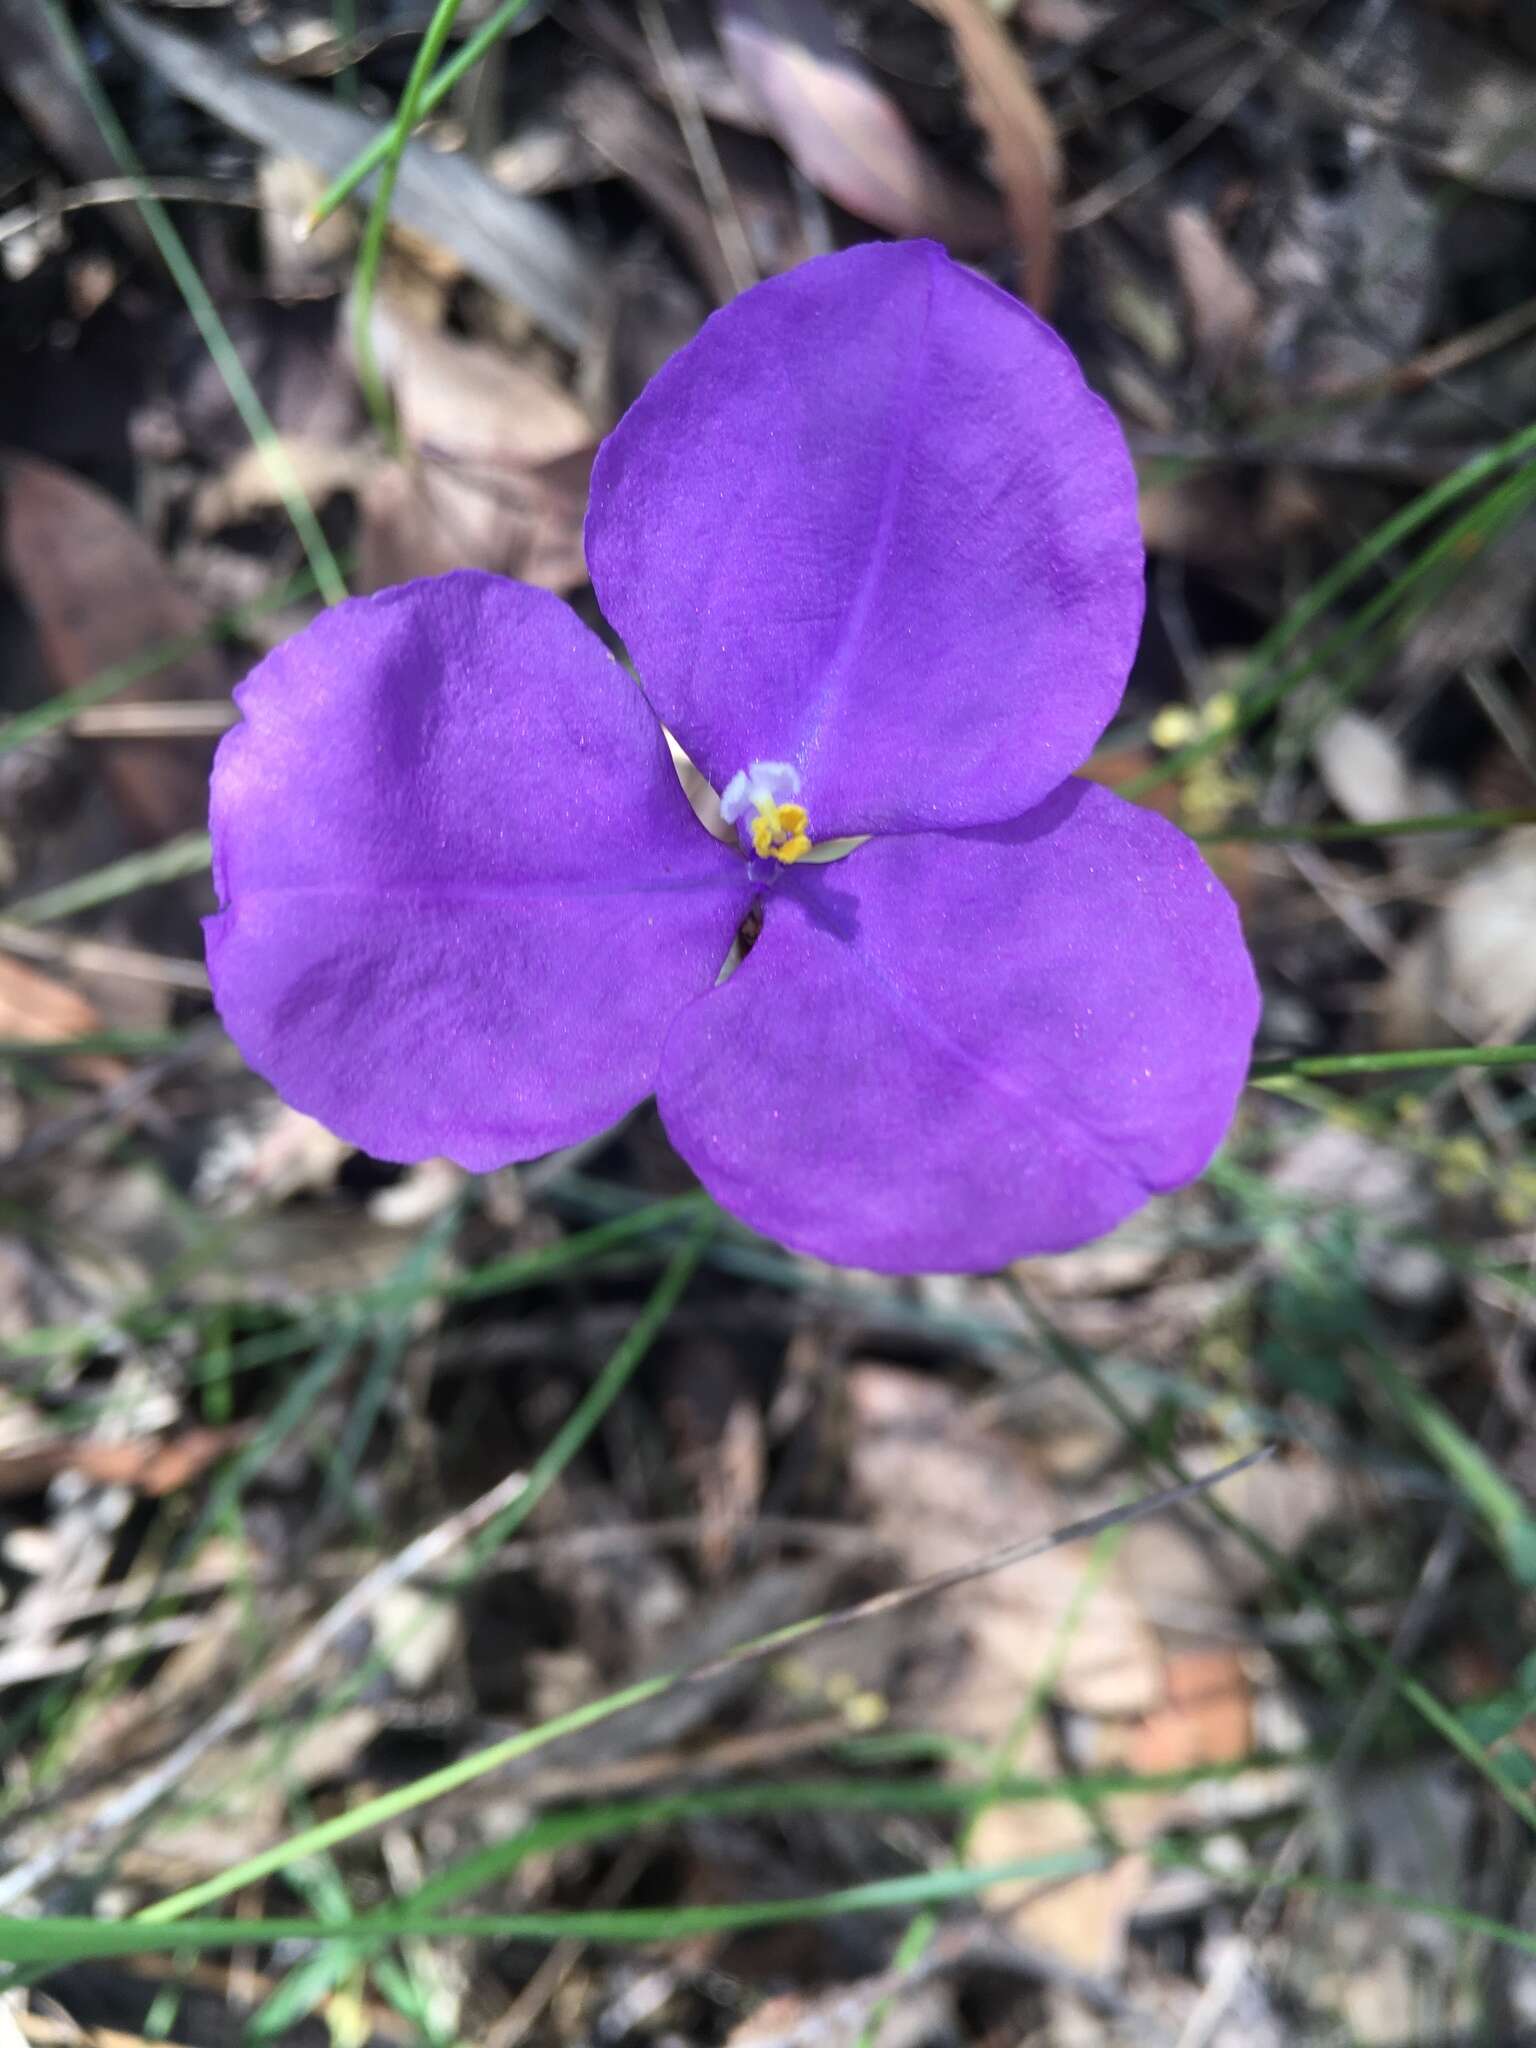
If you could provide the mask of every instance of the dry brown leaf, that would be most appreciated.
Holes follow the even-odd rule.
[[[1144,1773],[1161,1773],[1241,1761],[1251,1754],[1253,1745],[1253,1692],[1241,1654],[1229,1646],[1184,1650],[1169,1656],[1165,1666],[1166,1699],[1132,1728],[1125,1759],[1131,1769]]]
[[[1254,509],[1252,497],[1234,478],[1214,471],[1197,472],[1143,485],[1139,493],[1139,512],[1145,544],[1150,554],[1167,555],[1203,567],[1240,572],[1251,568],[1255,554]]]
[[[592,437],[593,423],[576,400],[544,376],[488,344],[460,339],[410,316],[392,289],[376,302],[372,334],[379,365],[390,386],[407,440],[418,450],[491,468],[504,464],[531,468],[567,455]]]
[[[35,621],[46,663],[57,690],[73,690],[116,663],[133,659],[164,642],[197,636],[206,623],[200,607],[173,581],[158,552],[125,510],[100,491],[55,465],[30,457],[8,456],[3,462],[5,566]],[[96,759],[126,825],[137,839],[153,844],[205,822],[210,741],[158,739],[100,743]],[[214,648],[196,648],[121,691],[117,701],[218,698],[228,690],[223,658]]]
[[[569,117],[569,109],[562,105],[551,117],[536,117],[520,125],[491,151],[485,166],[489,175],[505,189],[520,196],[536,196],[597,182],[614,175],[614,166],[602,156]]]
[[[35,969],[0,954],[0,1038],[37,1043],[80,1037],[103,1029],[99,1011],[79,993]]]
[[[1425,800],[1403,741],[1381,721],[1348,709],[1336,713],[1312,742],[1312,756],[1327,794],[1349,820],[1365,823],[1378,823],[1435,808]]]
[[[994,172],[1004,192],[1013,238],[1023,263],[1028,301],[1040,311],[1047,310],[1053,293],[1056,267],[1056,237],[1053,203],[1061,178],[1061,157],[1053,119],[1033,80],[1026,59],[986,0],[922,0],[922,4],[946,24],[954,46],[972,115],[989,138]]]
[[[863,1363],[849,1370],[845,1389],[855,1417],[850,1465],[855,1488],[869,1506],[874,1534],[902,1560],[904,1577],[917,1578],[951,1568],[1038,1528],[1042,1531],[1083,1511],[1080,1501],[1068,1506],[1032,1467],[1022,1445],[972,1419],[960,1395],[923,1374]],[[952,1593],[934,1613],[933,1624],[947,1640],[935,1642],[930,1662],[941,1680],[940,1695],[924,1708],[945,1731],[980,1741],[1001,1740],[1037,1679],[1058,1626],[1078,1596],[1084,1566],[1081,1551],[1067,1548]],[[1140,1714],[1162,1697],[1161,1661],[1154,1638],[1123,1588],[1111,1582],[1100,1589],[1064,1651],[1057,1691],[1063,1702],[1087,1713]]]
[[[582,530],[593,449],[588,447],[565,461],[520,474],[493,476],[419,464],[380,466],[364,494],[360,557],[360,587],[371,591],[414,578],[472,565],[564,594],[586,581]]]
[[[1504,833],[1446,893],[1433,924],[1398,953],[1387,981],[1382,1022],[1383,1043],[1408,1047],[1445,1040],[1447,1015],[1466,1033],[1494,1039],[1518,1037],[1536,1010],[1536,950],[1530,936],[1536,925],[1536,827]]]
[[[766,1999],[727,2035],[725,2048],[853,2048],[870,2037],[874,2014],[880,2014],[876,2031],[880,2048],[924,2048],[924,2044],[959,2038],[954,1985],[921,1974],[943,1962],[935,1943],[926,1950],[918,1969],[834,1984],[820,1991],[783,1993]],[[946,1945],[957,1954],[970,1931],[959,1929]]]
[[[241,1299],[289,1306],[319,1299],[332,1292],[376,1289],[400,1263],[400,1236],[394,1228],[321,1205],[293,1205],[244,1211],[241,1229],[227,1240],[220,1261],[186,1276],[184,1286],[190,1298],[209,1302]]]
[[[486,344],[462,340],[412,320],[387,296],[375,316],[375,345],[414,460],[379,466],[363,495],[362,581],[369,589],[455,567],[477,566],[563,592],[586,579],[580,534],[596,437],[591,419],[574,399],[535,371]]]
[[[594,67],[569,87],[566,106],[586,145],[648,200],[685,246],[699,274],[719,304],[731,300],[739,288],[709,207],[700,196],[698,182],[674,124],[627,77]]]
[[[1240,1537],[1210,1521],[1196,1527],[1174,1516],[1161,1516],[1141,1522],[1123,1548],[1119,1567],[1146,1615],[1168,1614],[1182,1627],[1199,1614],[1227,1615],[1235,1605],[1258,1596],[1270,1582],[1269,1568]],[[1298,1555],[1325,1524],[1346,1520],[1358,1525],[1372,1496],[1368,1480],[1298,1447],[1236,1473],[1223,1487],[1221,1499],[1231,1517],[1284,1556]]]
[[[1056,42],[1075,46],[1097,36],[1109,25],[1114,13],[1113,5],[1104,5],[1102,0],[1022,0],[1014,12],[1025,20],[1032,34]]]
[[[88,1035],[104,1029],[101,1013],[86,997],[52,977],[5,954],[0,954],[0,1038],[31,1043],[55,1042]],[[66,1075],[105,1086],[121,1079],[128,1070],[123,1060],[99,1054],[81,1054],[62,1061],[61,1069]]]
[[[155,1499],[180,1489],[246,1438],[244,1425],[225,1428],[193,1427],[167,1438],[152,1437],[106,1442],[87,1439],[61,1439],[0,1455],[0,1499],[32,1493],[63,1471],[74,1472],[98,1484],[120,1485]]]
[[[989,1887],[982,1897],[990,1910],[1005,1915],[1020,1934],[1087,1971],[1113,1972],[1122,1960],[1128,1920],[1146,1888],[1149,1873],[1146,1859],[1132,1852],[1108,1867],[1064,1882],[1014,1881]],[[979,1865],[1040,1859],[1091,1849],[1099,1839],[1089,1814],[1069,1800],[1037,1800],[989,1807],[982,1813],[970,1838],[970,1859]],[[1136,1795],[1105,1801],[1105,1817],[1123,1839],[1133,1840],[1154,1826],[1167,1804],[1154,1796]],[[1025,1772],[1050,1759],[1041,1752],[1020,1761]]]
[[[1114,1717],[1145,1715],[1162,1701],[1162,1667],[1158,1645],[1126,1590],[1113,1576],[1100,1586],[1064,1641],[1062,1624],[1079,1599],[1085,1558],[1080,1550],[1063,1548],[1013,1571],[954,1590],[931,1616],[936,1633],[915,1659],[924,1720],[941,1731],[993,1747],[1009,1741],[1014,1768],[1025,1774],[1054,1776],[1056,1758],[1042,1719],[1022,1746],[1012,1741],[1014,1726],[1049,1657],[1061,1657],[1054,1698],[1084,1713]],[[913,1579],[949,1567],[1034,1528],[1046,1528],[1076,1513],[1030,1468],[1021,1447],[972,1419],[961,1396],[935,1380],[905,1370],[860,1364],[848,1373],[848,1392],[855,1414],[850,1468],[879,1535]],[[1123,1942],[1126,1917],[1145,1881],[1145,1871],[1134,1857],[1112,1869],[1057,1884],[1019,1883],[995,1887],[986,1900],[1024,1934],[1090,1969],[1111,1967]],[[1070,1802],[1038,1801],[990,1808],[979,1820],[969,1850],[977,1864],[1020,1860],[1093,1846],[1091,1819]],[[1130,1837],[1156,1820],[1156,1806],[1124,1815]]]
[[[1252,1750],[1248,1672],[1228,1650],[1165,1649],[1151,1619],[1174,1602],[1185,1630],[1192,1609],[1214,1617],[1231,1612],[1232,1561],[1219,1546],[1207,1551],[1170,1515],[1138,1522],[1069,1631],[1061,1625],[1080,1601],[1085,1558],[1075,1547],[1051,1552],[1019,1569],[958,1588],[924,1617],[930,1634],[905,1644],[909,1707],[929,1726],[994,1749],[1008,1739],[1047,1662],[1060,1662],[1051,1697],[1092,1727],[1096,1760],[1123,1761],[1127,1743],[1197,1761],[1230,1760]],[[876,1534],[913,1578],[944,1568],[1033,1528],[1048,1528],[1124,1496],[1113,1486],[1098,1495],[1056,1492],[1034,1469],[1025,1444],[980,1422],[957,1390],[910,1370],[861,1363],[847,1373],[853,1482]],[[1026,1933],[1087,1968],[1112,1968],[1123,1944],[1127,1918],[1147,1883],[1148,1864],[1134,1856],[1110,1869],[1057,1884],[1005,1886],[987,1900]],[[1298,1542],[1342,1497],[1336,1473],[1313,1460],[1262,1463],[1234,1476],[1223,1499],[1277,1541]],[[1088,1816],[1067,1801],[1036,1801],[987,1809],[969,1845],[975,1863],[1005,1862],[1091,1846],[1095,1838]],[[1177,1807],[1174,1793],[1135,1792],[1106,1803],[1112,1830],[1132,1844],[1145,1840]],[[1043,1716],[1011,1758],[1020,1773],[1050,1777],[1057,1761]]]
[[[357,238],[357,219],[352,207],[340,207],[312,230],[309,225],[311,214],[328,181],[313,166],[290,154],[264,152],[257,169],[257,194],[261,209],[260,222],[267,287],[274,297],[288,300],[335,295],[346,279]]]
[[[202,1159],[196,1192],[199,1200],[231,1216],[274,1207],[295,1196],[331,1188],[352,1147],[312,1118],[274,1099],[250,1121],[229,1129]]]
[[[598,272],[586,243],[552,209],[498,189],[466,152],[438,152],[416,141],[400,157],[391,222],[440,245],[468,275],[527,312],[565,347],[581,349],[598,299]],[[176,33],[148,18],[141,10],[102,0],[114,33],[176,91],[266,150],[300,156],[329,176],[341,171],[383,131],[377,123],[338,100],[259,75],[232,61],[210,43]]]
[[[1536,194],[1536,69],[1509,56],[1493,38],[1479,38],[1425,16],[1417,25],[1422,44],[1407,145],[1423,152],[1436,166],[1474,187],[1527,200]],[[1511,17],[1528,16],[1528,7],[1511,8]]]
[[[238,452],[219,474],[200,486],[193,501],[191,521],[194,532],[205,535],[282,507],[283,493],[266,452],[250,445]],[[280,447],[291,475],[312,505],[319,507],[336,492],[358,490],[371,471],[375,460],[365,447],[341,446],[326,439],[299,435],[280,437]]]
[[[732,70],[795,166],[815,188],[862,219],[899,236],[931,235],[961,250],[982,251],[996,240],[1001,222],[990,194],[962,183],[927,151],[898,108],[838,37],[833,18],[821,0],[716,0],[716,26]]]
[[[1188,307],[1198,353],[1207,371],[1218,375],[1231,369],[1251,351],[1258,337],[1262,304],[1258,290],[1237,263],[1207,212],[1191,203],[1170,207],[1166,219],[1171,254]]]

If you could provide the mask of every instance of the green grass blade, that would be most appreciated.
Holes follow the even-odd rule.
[[[1283,1089],[1290,1080],[1466,1068],[1495,1069],[1536,1064],[1536,1043],[1526,1042],[1498,1046],[1430,1048],[1372,1053],[1310,1056],[1292,1060],[1256,1060],[1249,1073],[1249,1085]]]
[[[1232,687],[1237,701],[1234,721],[1174,751],[1166,760],[1120,786],[1120,793],[1134,801],[1165,782],[1178,778],[1266,714],[1297,684],[1359,643],[1371,629],[1411,599],[1424,578],[1443,568],[1449,574],[1470,559],[1470,550],[1489,544],[1490,534],[1508,529],[1536,496],[1536,470],[1529,465],[1497,487],[1430,543],[1423,552],[1355,615],[1323,639],[1314,652],[1290,668],[1277,668],[1279,657],[1349,588],[1423,525],[1505,467],[1536,452],[1536,426],[1529,426],[1469,461],[1380,526],[1327,575],[1257,644]]]
[[[1111,1528],[1095,1543],[1066,1608],[1053,1632],[1036,1675],[1014,1719],[995,1751],[986,1778],[965,1808],[952,1859],[956,1866],[966,1865],[984,1815],[1002,1802],[1013,1761],[1040,1718],[1059,1680],[1072,1644],[1128,1532],[1122,1528]],[[934,1907],[927,1907],[909,1922],[895,1953],[891,1967],[900,1973],[916,1966],[939,1931],[940,1919]],[[859,2048],[876,2048],[892,2006],[887,1997],[873,2010],[860,2033]]]
[[[10,920],[30,926],[37,926],[99,907],[147,887],[161,885],[207,871],[211,860],[211,845],[207,832],[190,832],[149,851],[133,854],[8,907],[5,914]]]
[[[435,72],[421,90],[413,126],[425,118],[527,10],[531,0],[506,0],[470,38],[456,55]],[[395,121],[331,182],[309,213],[305,226],[311,233],[377,169],[393,147],[400,120],[398,113]]]
[[[1166,1511],[1183,1499],[1216,1486],[1269,1454],[1262,1449],[1208,1474],[1010,1546],[967,1564],[834,1613],[795,1622],[741,1645],[703,1667],[653,1676],[508,1738],[373,1799],[145,1910],[141,1918],[168,1919],[190,1912],[286,1865],[294,1857],[319,1854],[357,1835],[385,1825],[408,1812],[545,1747],[557,1739],[595,1725],[641,1703],[731,1667],[761,1660],[832,1627],[843,1627],[912,1600],[930,1598],[978,1576],[1027,1561],[1066,1544],[1095,1538],[1103,1529]]]
[[[448,1278],[443,1287],[444,1298],[458,1301],[474,1300],[537,1284],[640,1239],[719,1218],[713,1203],[701,1190],[643,1205],[625,1215],[600,1223],[539,1251],[515,1254]]]
[[[387,439],[395,440],[393,407],[377,362],[372,333],[373,304],[400,163],[419,114],[428,78],[451,31],[463,0],[439,0],[413,61],[392,127],[385,136],[378,180],[361,241],[352,286],[353,349],[359,379],[375,423]]]
[[[673,1256],[624,1339],[529,1470],[527,1482],[516,1501],[478,1536],[476,1554],[489,1555],[521,1527],[589,1438],[647,1354],[693,1278],[713,1230],[713,1219],[707,1215]]]
[[[264,2042],[295,2028],[311,2016],[357,1966],[357,1954],[350,1945],[338,1942],[314,1949],[275,1987],[247,2023],[245,2037],[248,2044]]]
[[[1536,1585],[1536,1520],[1518,1492],[1502,1476],[1474,1440],[1467,1435],[1441,1405],[1404,1375],[1385,1353],[1373,1349],[1369,1361],[1370,1373],[1412,1432],[1456,1483],[1497,1543],[1513,1576],[1524,1586]]]
[[[842,1777],[724,1785],[701,1791],[582,1807],[539,1817],[513,1836],[472,1853],[439,1871],[411,1896],[413,1909],[431,1912],[506,1879],[531,1857],[699,1821],[772,1817],[786,1812],[965,1815],[978,1805],[1062,1802],[1090,1808],[1121,1793],[1175,1793],[1206,1782],[1229,1782],[1253,1772],[1323,1760],[1314,1756],[1258,1757],[1161,1773],[1098,1771],[1071,1778],[987,1777],[968,1782],[945,1779]],[[920,1760],[934,1760],[926,1750]]]
[[[483,1775],[566,1734],[593,1724],[653,1695],[674,1681],[665,1676],[636,1685],[510,1738],[289,1839],[219,1875],[154,1904],[139,1917],[156,1921],[176,1919],[300,1858],[313,1856]],[[697,1269],[711,1225],[707,1221],[676,1251],[627,1337],[534,1465],[526,1485],[512,1506],[479,1536],[477,1557],[496,1547],[529,1515],[610,1407],[614,1398],[645,1356]]]
[[[639,1206],[539,1250],[517,1254],[442,1280],[439,1291],[444,1300],[470,1300],[534,1287],[635,1245],[651,1251],[677,1229],[717,1214],[707,1194],[695,1192]],[[162,1297],[175,1283],[174,1273],[113,1315],[67,1325],[41,1325],[7,1342],[8,1359],[51,1359],[88,1353],[121,1329],[150,1342],[181,1327],[186,1311],[161,1306]],[[252,1370],[299,1356],[329,1336],[336,1323],[366,1317],[388,1299],[391,1284],[385,1283],[329,1296],[318,1302],[297,1327],[258,1334],[233,1343],[228,1371]]]
[[[615,1943],[650,1942],[776,1926],[853,1914],[899,1911],[970,1898],[994,1885],[1025,1881],[1058,1882],[1103,1868],[1113,1859],[1089,1848],[968,1869],[948,1868],[875,1881],[802,1898],[718,1905],[424,1918],[407,1910],[379,1913],[340,1923],[318,1918],[193,1920],[150,1923],[145,1915],[124,1923],[80,1918],[0,1919],[0,1962],[35,1965],[164,1952],[219,1951],[250,1943],[321,1941],[366,1945],[405,1938],[559,1941],[569,1939]]]
[[[183,1044],[185,1033],[180,1031],[108,1031],[81,1034],[78,1038],[40,1040],[0,1039],[0,1059],[7,1062],[95,1055],[134,1057],[168,1053]]]
[[[949,1867],[798,1898],[711,1906],[431,1917],[404,1910],[365,1916],[345,1922],[305,1918],[193,1920],[163,1925],[69,1917],[0,1920],[0,1962],[55,1968],[67,1963],[125,1955],[226,1951],[245,1943],[328,1942],[366,1947],[400,1938],[547,1942],[574,1939],[615,1944],[662,1941],[958,1902],[996,1886],[1021,1882],[1059,1883],[1109,1867],[1116,1858],[1102,1850],[1084,1849],[966,1869]],[[1298,1874],[1269,1880],[1294,1893],[1312,1894],[1403,1916],[1422,1917],[1536,1956],[1536,1934],[1483,1914],[1373,1885]],[[1164,1868],[1189,1868],[1189,1852],[1154,1844],[1149,1853]],[[1242,1882],[1216,1872],[1226,1889],[1242,1891]]]
[[[296,1857],[315,1855],[379,1827],[570,1734],[574,1734],[658,1695],[673,1681],[664,1674],[589,1703],[464,1758],[320,1824],[144,1910],[138,1917],[143,1922],[166,1923],[286,1867]]]
[[[81,93],[122,172],[140,188],[136,204],[252,440],[262,454],[325,601],[332,605],[347,596],[345,579],[285,447],[271,421],[203,281],[167,211],[149,189],[142,164],[109,99],[99,85],[60,0],[42,0],[51,27]]]
[[[1427,1918],[1456,1931],[1481,1937],[1536,1957],[1536,1933],[1474,1911],[1364,1882],[1309,1875],[1266,1872],[1261,1880],[1266,1888],[1336,1900],[1401,1916]],[[1174,1845],[1160,1843],[1148,1851],[1153,1862],[1164,1869],[1195,1869],[1228,1892],[1248,1890],[1249,1886]]]

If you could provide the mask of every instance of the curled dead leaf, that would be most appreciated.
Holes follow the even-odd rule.
[[[1046,311],[1053,295],[1056,267],[1056,232],[1053,203],[1061,179],[1061,155],[1052,116],[1036,86],[1024,56],[986,0],[921,0],[921,4],[945,23],[952,40],[971,112],[989,140],[993,170],[1005,196],[1010,229],[1024,268],[1027,300],[1039,311]]]
[[[30,457],[10,456],[0,471],[4,492],[3,563],[34,620],[45,661],[58,691],[72,691],[109,669],[169,642],[194,642],[206,623],[201,607],[175,583],[157,549],[124,508],[99,490],[58,466]],[[206,818],[207,777],[212,748],[207,740],[103,741],[97,761],[126,826],[141,842],[154,843],[201,826]],[[215,648],[192,646],[117,693],[117,701],[220,698],[226,694],[228,681],[223,657]]]
[[[586,579],[581,533],[596,435],[589,416],[573,398],[533,369],[485,343],[462,340],[409,317],[391,297],[378,301],[374,342],[413,458],[377,467],[362,496],[361,580],[368,589],[457,567],[476,566],[560,591],[573,589]]]
[[[244,1439],[247,1433],[244,1425],[225,1428],[195,1426],[167,1438],[151,1437],[119,1441],[69,1439],[27,1447],[0,1456],[0,1499],[34,1492],[62,1471],[73,1472],[101,1485],[118,1485],[156,1499],[183,1488]]]
[[[1132,1727],[1125,1761],[1137,1772],[1154,1774],[1243,1761],[1253,1749],[1253,1692],[1241,1654],[1229,1646],[1182,1650],[1169,1656],[1164,1666],[1165,1698],[1159,1706]]]
[[[283,506],[283,489],[265,450],[252,446],[241,450],[221,472],[197,489],[192,508],[192,529],[203,536]],[[298,435],[282,437],[281,446],[287,468],[313,506],[320,507],[335,493],[356,490],[372,469],[373,457],[365,447],[340,445],[318,437]]]
[[[0,1038],[26,1043],[52,1043],[86,1036],[104,1029],[101,1013],[86,997],[51,976],[0,953]],[[128,1072],[123,1061],[98,1054],[83,1054],[61,1062],[64,1074],[107,1086]]]
[[[1240,267],[1207,211],[1191,203],[1170,207],[1167,216],[1167,232],[1175,269],[1187,304],[1198,353],[1206,369],[1215,376],[1231,369],[1251,351],[1258,339],[1262,305],[1258,290]]]
[[[962,251],[986,249],[996,241],[1001,223],[994,201],[982,188],[963,184],[928,152],[896,105],[841,40],[823,0],[716,0],[715,21],[730,67],[791,160],[813,186],[853,214],[898,236],[930,235]]]

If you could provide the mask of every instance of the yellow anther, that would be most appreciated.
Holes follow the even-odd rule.
[[[764,794],[756,799],[757,814],[751,821],[750,830],[753,847],[759,858],[772,858],[784,864],[793,864],[811,850],[812,842],[805,829],[809,817],[803,806],[793,802],[781,803]]]

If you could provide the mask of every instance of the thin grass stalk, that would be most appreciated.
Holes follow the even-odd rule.
[[[428,81],[421,92],[416,111],[416,126],[421,123],[527,10],[531,0],[507,0]],[[306,218],[305,233],[313,233],[389,155],[400,118],[399,113],[388,129],[376,137],[327,187]]]
[[[414,60],[391,128],[385,136],[378,183],[363,232],[352,287],[352,333],[357,373],[370,411],[381,433],[394,445],[398,440],[392,403],[377,362],[372,333],[372,313],[395,187],[401,162],[417,119],[429,76],[452,29],[462,0],[439,0]]]
[[[335,604],[347,596],[346,581],[286,449],[274,427],[194,263],[163,205],[150,191],[140,159],[87,60],[61,0],[41,0],[51,28],[82,95],[122,172],[139,187],[137,207],[247,430],[269,470],[326,604]]]
[[[1256,646],[1233,687],[1238,704],[1235,721],[1176,750],[1164,761],[1121,786],[1120,793],[1133,799],[1181,776],[1270,711],[1284,695],[1328,661],[1356,645],[1370,629],[1410,597],[1416,582],[1443,562],[1470,559],[1469,548],[1485,544],[1490,517],[1505,527],[1523,513],[1536,493],[1536,466],[1528,465],[1494,490],[1426,547],[1418,558],[1346,622],[1325,638],[1314,653],[1291,668],[1273,674],[1279,656],[1338,598],[1400,543],[1499,470],[1536,451],[1536,428],[1533,424],[1465,464],[1384,523],[1320,581]]]

